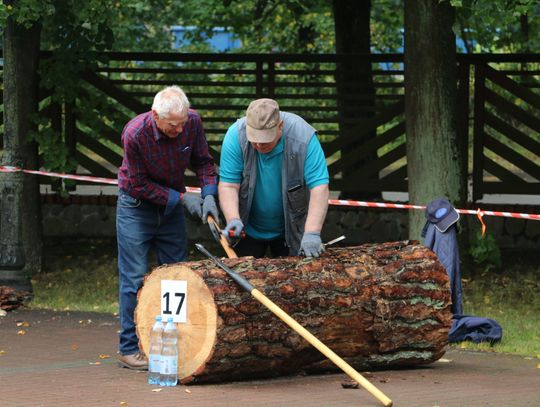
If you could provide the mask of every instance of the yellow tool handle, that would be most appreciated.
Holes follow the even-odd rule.
[[[258,290],[254,288],[251,293],[256,299],[264,305],[285,323],[333,362],[337,366],[350,377],[357,382],[381,402],[384,406],[389,407],[394,403],[389,398],[370,382],[366,379],[345,361],[318,339],[306,329],[262,293]]]
[[[238,258],[237,254],[235,252],[230,246],[226,238],[223,234],[220,233],[220,243],[229,258]],[[221,231],[220,227],[216,220],[210,215],[209,215],[207,219],[208,223],[210,224],[210,223],[214,225],[217,231]]]

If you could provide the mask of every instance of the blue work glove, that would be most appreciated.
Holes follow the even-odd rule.
[[[320,233],[314,232],[304,232],[301,242],[301,246],[299,251],[299,255],[303,255],[306,257],[318,257],[325,250],[321,240]]]
[[[226,237],[229,244],[237,242],[242,236],[242,232],[244,228],[244,225],[240,219],[236,218],[230,221],[222,232],[225,237]]]
[[[198,195],[186,193],[183,197],[182,203],[187,210],[191,215],[202,219],[203,209],[203,199]]]
[[[210,214],[216,221],[216,223],[219,219],[219,213],[215,199],[216,198],[212,195],[207,195],[204,199],[202,209],[202,217],[203,223],[207,223],[207,219]]]

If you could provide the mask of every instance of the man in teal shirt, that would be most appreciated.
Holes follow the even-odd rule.
[[[280,111],[277,102],[271,99],[257,99],[250,104],[245,117],[240,119],[229,128],[224,139],[221,152],[219,194],[221,207],[227,222],[224,235],[236,243],[235,250],[239,256],[263,257],[269,247],[273,256],[300,255],[317,258],[324,250],[320,236],[327,210],[329,193],[329,176],[323,151],[316,135],[316,130],[296,114]]]

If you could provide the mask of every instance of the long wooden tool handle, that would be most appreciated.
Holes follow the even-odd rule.
[[[245,278],[233,270],[205,249],[203,245],[196,243],[196,248],[210,258],[232,278],[237,283],[250,294],[296,332],[327,357],[350,377],[361,385],[382,403],[384,406],[389,407],[393,404],[389,398],[370,382],[366,379],[352,367],[312,334],[256,288]]]
[[[289,315],[262,293],[258,290],[254,288],[251,292],[253,296],[296,332],[322,353],[351,378],[357,382],[381,402],[384,406],[389,407],[394,403],[389,398],[370,382],[366,379],[345,361],[318,339]]]
[[[226,253],[229,259],[230,258],[236,258],[238,257],[234,250],[231,248],[225,236],[224,235],[220,233],[220,243]],[[208,223],[210,224],[210,223],[214,225],[217,231],[219,232],[221,231],[220,227],[216,220],[210,215],[209,215],[207,219]]]

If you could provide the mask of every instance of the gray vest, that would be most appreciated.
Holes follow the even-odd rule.
[[[309,188],[305,185],[304,174],[304,166],[308,145],[316,130],[303,119],[295,114],[281,111],[280,116],[284,123],[283,133],[284,145],[282,168],[282,195],[284,212],[285,240],[289,248],[290,255],[297,255],[303,233],[309,205]],[[256,151],[247,140],[245,118],[237,121],[240,146],[243,154],[244,167],[239,195],[239,211],[243,223],[247,224],[253,199],[257,179]]]

